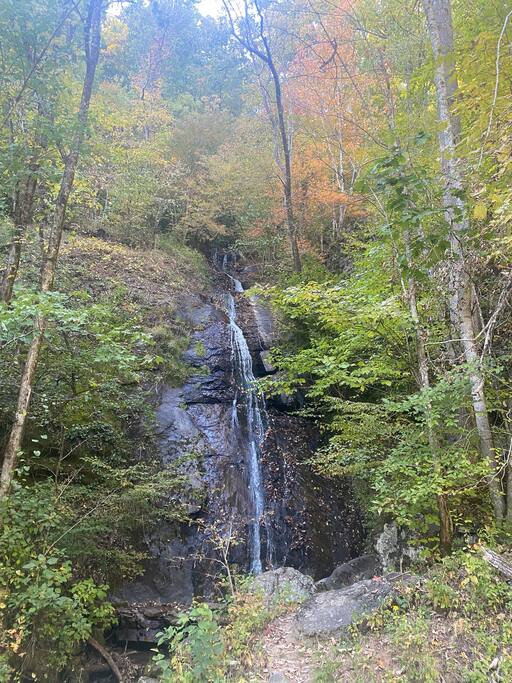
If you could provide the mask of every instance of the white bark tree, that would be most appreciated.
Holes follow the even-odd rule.
[[[469,222],[466,204],[463,198],[463,181],[462,162],[457,147],[460,136],[460,119],[453,111],[453,105],[458,93],[458,85],[454,57],[454,43],[450,0],[422,0],[435,62],[435,83],[439,124],[438,136],[443,184],[443,199],[446,220],[449,226],[450,252],[449,302],[451,322],[459,338],[464,359],[468,365],[474,418],[481,454],[489,463],[488,487],[496,520],[502,520],[505,515],[505,498],[502,487],[503,471],[502,460],[494,444],[486,397],[484,376],[481,364],[473,311],[476,301],[471,275],[471,261],[467,246]]]

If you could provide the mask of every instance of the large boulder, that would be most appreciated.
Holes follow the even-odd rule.
[[[265,603],[270,604],[280,602],[300,603],[310,598],[315,592],[315,584],[312,578],[291,567],[282,567],[275,570],[265,572],[257,576],[254,581],[254,590],[263,593],[265,597]]]
[[[380,572],[380,565],[379,556],[372,554],[366,554],[339,565],[334,570],[330,576],[322,579],[315,584],[318,591],[332,590],[344,587],[365,579],[370,579]]]
[[[389,574],[375,579],[359,581],[351,586],[340,589],[318,593],[302,606],[297,615],[297,624],[300,631],[305,635],[309,636],[326,635],[346,628],[359,619],[372,613],[389,597],[396,593],[401,582],[411,580],[399,574]]]

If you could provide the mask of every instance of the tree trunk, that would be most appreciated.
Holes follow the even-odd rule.
[[[293,208],[292,185],[291,157],[289,143],[286,129],[280,82],[277,72],[271,61],[271,70],[274,82],[280,136],[282,145],[285,169],[284,190],[284,200],[286,212],[287,228],[294,268],[295,272],[301,272],[302,266],[297,240],[297,233]]]
[[[503,450],[504,454],[505,472],[506,512],[506,520],[508,523],[512,523],[512,418],[512,398],[508,397],[506,401],[507,410],[504,417],[505,433],[505,437]],[[509,382],[511,378],[509,372]]]
[[[73,186],[75,171],[85,133],[100,47],[103,0],[90,0],[84,29],[84,46],[86,62],[86,69],[77,121],[78,125],[69,153],[66,158],[59,192],[56,202],[48,241],[48,245],[42,268],[40,288],[42,292],[49,292],[53,287],[55,274],[68,200]],[[34,326],[34,335],[27,354],[27,358],[23,369],[14,420],[4,454],[4,458],[0,478],[0,498],[7,495],[11,484],[21,446],[36,372],[37,364],[46,326],[45,316],[37,316]]]
[[[297,230],[295,222],[293,207],[291,155],[289,142],[286,127],[284,108],[282,97],[282,90],[279,75],[273,61],[272,55],[268,41],[262,31],[261,36],[265,48],[266,56],[266,61],[272,76],[275,94],[279,133],[283,152],[285,176],[284,181],[284,201],[286,213],[287,230],[289,239],[294,270],[301,273],[302,267],[299,249],[297,239]]]
[[[274,90],[277,115],[277,127],[284,160],[284,177],[283,181],[284,199],[288,237],[290,245],[294,270],[301,273],[302,267],[297,238],[297,228],[294,216],[291,153],[287,132],[280,77],[274,62],[271,48],[265,30],[265,17],[257,0],[251,0],[258,17],[258,36],[256,40],[252,34],[253,24],[253,18],[250,14],[247,1],[244,6],[246,14],[240,17],[245,26],[245,31],[241,35],[236,26],[235,13],[231,4],[226,0],[222,0],[230,25],[232,35],[240,44],[244,48],[266,65],[271,74]],[[275,124],[274,117],[270,116],[273,129]],[[264,95],[264,105],[268,105]]]
[[[427,392],[430,388],[430,376],[428,366],[428,358],[426,350],[424,330],[422,328],[417,306],[417,292],[416,281],[410,275],[407,279],[407,288],[406,292],[409,309],[415,332],[418,367],[418,383],[420,390]],[[441,554],[446,555],[450,553],[453,539],[453,524],[446,495],[442,493],[437,493],[436,498],[439,521],[439,538]],[[427,400],[425,415],[427,427],[427,433],[434,469],[438,472],[440,468],[439,459],[439,443],[433,422],[431,401]],[[411,270],[413,263],[409,235],[405,232],[404,237],[406,257],[408,266]]]
[[[7,260],[0,287],[0,296],[2,301],[8,305],[12,297],[14,284],[18,273],[22,250],[22,246],[27,227],[33,220],[34,199],[37,186],[37,177],[35,173],[36,168],[33,168],[34,172],[21,184],[16,193],[14,212],[14,234],[9,249]]]
[[[508,580],[512,580],[512,562],[506,559],[502,556],[488,548],[484,547],[482,549],[482,555],[485,560],[494,568]]]
[[[112,656],[105,647],[101,645],[98,641],[91,637],[88,641],[89,645],[95,649],[107,663],[111,670],[118,683],[123,683],[123,677],[120,670]]]
[[[438,135],[444,188],[443,193],[445,216],[450,228],[451,262],[451,274],[449,284],[451,321],[459,335],[465,360],[469,367],[472,405],[481,454],[489,463],[491,471],[488,480],[489,492],[496,520],[502,520],[505,513],[505,502],[501,481],[501,463],[494,447],[492,433],[486,401],[484,379],[479,357],[472,308],[472,296],[473,288],[464,247],[464,240],[468,234],[469,224],[466,205],[462,197],[463,188],[461,162],[456,146],[460,136],[460,119],[451,113],[451,108],[458,92],[458,87],[453,55],[453,35],[450,0],[423,0],[429,34],[436,66],[434,78],[440,127]]]
[[[506,521],[510,524],[512,524],[512,460],[512,439],[507,452],[506,467]]]

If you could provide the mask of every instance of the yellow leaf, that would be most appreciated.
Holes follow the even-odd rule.
[[[487,206],[483,203],[479,202],[481,203],[478,203],[474,206],[473,215],[476,220],[485,220],[487,217]]]

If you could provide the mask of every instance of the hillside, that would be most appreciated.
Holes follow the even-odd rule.
[[[511,680],[512,432],[512,163],[512,14],[507,0],[258,0],[0,0],[0,681],[167,683],[378,681],[485,683]]]

